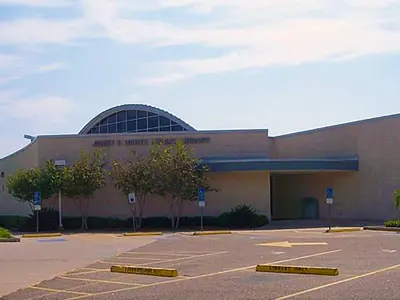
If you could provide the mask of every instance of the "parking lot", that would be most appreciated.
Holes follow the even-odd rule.
[[[93,259],[93,262],[15,292],[0,298],[5,300],[80,299],[183,299],[325,299],[399,299],[400,291],[400,234],[392,233],[367,231],[336,233],[324,233],[323,229],[292,229],[286,230],[251,231],[235,232],[229,235],[194,236],[187,233],[165,235],[161,238],[152,238],[153,242],[132,250],[120,251],[116,254],[107,258]],[[333,276],[294,274],[283,274],[255,272],[256,264],[267,264],[291,266],[330,267],[339,269],[339,275]],[[119,265],[173,268],[178,270],[180,276],[170,278],[142,275],[114,273],[110,272],[110,265]],[[115,237],[116,242],[120,239],[133,242],[139,237]],[[1,277],[8,276],[3,271]],[[79,256],[77,249],[75,255]]]
[[[86,233],[82,234],[65,235],[61,237],[49,238],[22,238],[21,243],[0,243],[0,297],[21,288],[35,284],[45,279],[49,279],[58,274],[61,274],[75,268],[84,266],[93,262],[113,255],[116,253],[130,250],[134,248],[142,246],[154,241],[152,237],[141,237],[137,239],[123,239],[115,234],[97,234]]]

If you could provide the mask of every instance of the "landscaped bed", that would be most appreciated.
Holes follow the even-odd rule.
[[[384,225],[386,226],[384,227],[399,227],[400,229],[400,220],[387,220]]]
[[[10,231],[4,228],[0,227],[0,242],[19,242],[20,240],[19,238],[15,238],[10,232]]]

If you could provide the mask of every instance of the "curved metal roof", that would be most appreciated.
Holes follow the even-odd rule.
[[[99,122],[105,118],[113,114],[121,111],[130,110],[134,110],[145,111],[153,113],[167,118],[181,126],[188,131],[195,131],[197,130],[179,118],[168,112],[158,108],[152,106],[141,104],[126,104],[111,108],[102,112],[96,116],[91,120],[80,130],[79,134],[88,134],[92,127],[93,127]]]

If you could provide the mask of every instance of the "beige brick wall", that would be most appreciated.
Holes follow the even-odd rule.
[[[204,210],[204,214],[210,216],[216,216],[229,210],[239,204],[249,204],[254,207],[257,211],[270,217],[270,205],[269,172],[233,172],[229,173],[217,173],[211,174],[210,179],[212,186],[219,191],[206,193],[206,206]],[[110,184],[105,188],[98,191],[90,202],[89,215],[94,216],[110,216],[124,218],[130,217],[131,213],[127,198],[119,192]],[[145,216],[169,216],[168,200],[151,194],[147,199],[146,203]],[[69,216],[78,216],[79,213],[73,200],[63,197],[63,214]],[[199,214],[199,209],[196,202],[188,202],[184,207],[184,215],[189,216],[194,216]],[[57,198],[47,201],[46,205],[57,208]]]
[[[266,155],[268,150],[271,146],[271,142],[268,138],[267,131],[243,132],[238,132],[222,132],[206,133],[202,132],[180,133],[176,133],[175,135],[155,133],[156,134],[148,133],[143,135],[137,134],[128,134],[85,136],[74,135],[61,137],[39,137],[39,161],[43,162],[50,158],[57,159],[65,159],[71,162],[78,158],[80,149],[87,151],[91,151],[97,149],[104,151],[111,160],[117,158],[123,159],[129,156],[130,150],[134,149],[139,153],[146,154],[150,146],[143,145],[139,146],[126,146],[94,147],[91,145],[96,141],[111,140],[117,143],[117,139],[123,141],[132,139],[139,140],[141,139],[148,140],[150,144],[152,139],[163,138],[174,139],[209,137],[210,143],[188,145],[194,149],[197,156],[217,156],[260,155]]]
[[[325,187],[334,187],[335,203],[332,211],[335,216],[345,218],[374,219],[380,220],[394,217],[399,214],[394,210],[392,197],[393,190],[400,187],[400,162],[399,158],[400,136],[400,117],[389,117],[368,121],[309,132],[273,138],[272,152],[274,156],[279,158],[300,157],[320,157],[358,155],[359,159],[359,172],[346,174],[340,173],[308,174],[283,177],[280,182],[281,197],[276,201],[285,201],[289,203],[298,202],[302,196],[313,196],[323,202],[325,198]],[[326,205],[321,205],[321,215],[326,216]]]
[[[266,155],[271,144],[266,131],[248,131],[206,132],[176,133],[175,135],[165,134],[129,134],[85,136],[72,135],[68,136],[55,136],[39,137],[35,143],[35,156],[22,156],[16,155],[13,161],[6,158],[0,161],[11,166],[28,166],[26,159],[33,166],[39,161],[40,165],[50,159],[63,159],[72,164],[80,155],[80,150],[91,151],[99,149],[105,152],[109,161],[117,158],[122,159],[129,157],[130,151],[134,148],[138,153],[146,154],[150,146],[117,146],[117,141],[146,139],[150,141],[154,138],[174,138],[179,139],[187,137],[192,138],[210,137],[210,143],[188,145],[195,149],[196,156],[209,156],[220,157],[246,155],[255,156]],[[255,207],[260,213],[270,214],[269,203],[269,172],[219,173],[211,174],[210,178],[213,185],[221,191],[207,195],[207,206],[204,214],[217,215],[228,210],[238,204],[248,203]],[[109,185],[108,187],[96,193],[90,207],[90,215],[100,216],[104,215],[118,217],[126,217],[130,215],[129,206],[125,197]],[[168,215],[167,200],[152,196],[148,198],[147,209],[147,215]],[[63,198],[63,209],[64,215],[77,215],[78,211],[73,201]],[[8,212],[14,212],[18,214],[26,214],[21,208],[15,206],[16,201],[9,194],[7,198]],[[92,147],[94,141],[114,140],[115,145],[108,147]],[[198,209],[195,203],[186,205],[185,215],[194,215],[198,213]],[[45,205],[57,207],[57,201],[56,197],[42,203]]]
[[[277,217],[296,218],[301,213],[300,200],[304,197],[314,197],[319,200],[321,217],[327,217],[327,206],[325,202],[325,188],[333,187],[335,196],[332,213],[335,218],[371,219],[381,220],[394,217],[399,214],[394,211],[392,198],[393,190],[400,187],[400,164],[399,160],[400,132],[400,117],[387,117],[378,119],[295,134],[268,138],[267,131],[249,131],[203,132],[167,133],[163,135],[159,133],[141,135],[137,134],[82,136],[73,135],[69,136],[41,137],[29,147],[9,157],[0,160],[0,171],[4,170],[7,174],[20,167],[31,167],[50,159],[66,159],[70,164],[79,157],[79,149],[90,151],[97,148],[92,146],[95,141],[108,140],[150,139],[162,137],[169,138],[179,138],[190,137],[194,138],[209,137],[210,143],[193,145],[198,156],[255,156],[268,155],[273,158],[322,158],[338,156],[359,156],[360,168],[358,172],[320,172],[316,173],[302,172],[287,174],[278,177],[275,184],[274,207]],[[231,208],[236,204],[246,202],[252,204],[261,212],[269,214],[269,172],[218,173],[212,174],[212,183],[221,188],[221,193],[207,195],[208,201],[207,210],[209,214],[218,214]],[[96,194],[96,204],[91,209],[91,214],[100,215],[127,216],[126,199],[111,187]],[[147,153],[148,146],[115,146],[100,148],[107,153],[109,161],[115,158],[126,158],[129,154],[130,149],[135,148],[138,152]],[[28,209],[20,207],[10,196],[3,192],[0,204],[0,215],[13,213],[26,214]],[[157,215],[166,214],[167,208],[164,199],[151,198],[148,205],[152,208],[147,213]],[[65,212],[69,214],[77,213],[71,201],[65,201]],[[198,209],[194,204],[187,207],[186,214],[196,214]]]
[[[38,166],[38,142],[36,141],[27,145],[27,146],[7,157],[0,159],[0,172],[4,172],[5,178],[0,177],[0,215],[27,215],[31,213],[31,209],[29,205],[20,202],[15,200],[7,191],[6,184],[8,176],[21,168],[30,168]]]

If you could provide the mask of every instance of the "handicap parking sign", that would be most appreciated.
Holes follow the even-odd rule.
[[[41,193],[39,192],[34,192],[33,203],[35,205],[41,205]]]
[[[328,199],[332,199],[333,197],[333,189],[331,188],[327,188],[326,191],[326,198]]]

